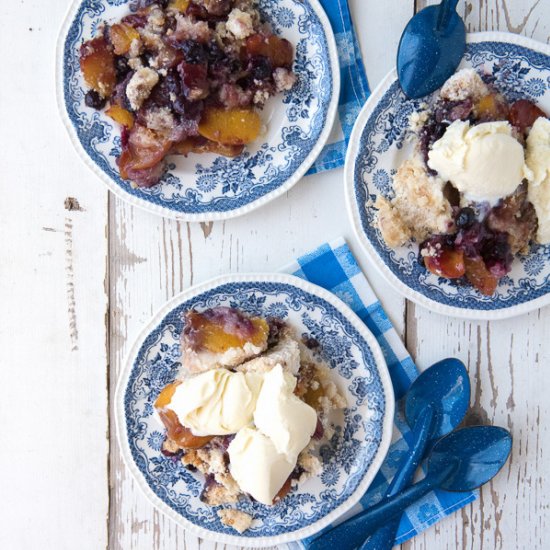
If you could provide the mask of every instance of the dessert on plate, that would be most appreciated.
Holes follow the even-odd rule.
[[[440,277],[471,285],[484,295],[493,295],[501,278],[510,272],[514,256],[528,254],[532,243],[550,244],[550,121],[539,107],[525,98],[509,103],[490,80],[472,69],[463,69],[455,74],[444,84],[436,98],[411,115],[410,128],[416,143],[413,155],[400,166],[393,179],[393,198],[378,197],[374,206],[378,209],[375,221],[386,244],[394,249],[414,240],[419,244],[419,261],[431,272]]]
[[[167,432],[161,453],[206,476],[201,501],[218,508],[217,513],[222,522],[243,533],[251,524],[254,518],[242,511],[228,506],[244,498],[251,498],[265,505],[271,505],[283,499],[292,488],[320,472],[321,462],[314,452],[320,440],[331,435],[330,411],[346,407],[345,400],[331,379],[328,368],[320,358],[317,342],[311,339],[299,339],[289,324],[279,319],[268,319],[250,316],[235,308],[219,307],[201,312],[192,310],[184,313],[184,326],[181,338],[182,368],[178,378],[162,390],[155,402],[155,408]]]
[[[121,126],[121,152],[117,160],[121,177],[140,187],[150,187],[158,183],[165,170],[167,156],[210,152],[229,157],[239,156],[246,145],[256,140],[265,129],[259,113],[269,98],[294,86],[297,77],[292,71],[294,48],[289,41],[275,34],[258,9],[256,0],[139,0],[132,4],[135,10],[114,24],[103,23],[95,37],[83,43],[80,48],[80,66],[85,83],[89,88],[84,98],[87,107],[102,110]]]

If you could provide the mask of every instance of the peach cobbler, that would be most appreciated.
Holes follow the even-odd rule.
[[[332,431],[328,413],[346,406],[345,400],[330,377],[328,368],[320,358],[316,341],[299,339],[290,325],[284,321],[250,316],[234,308],[218,307],[201,312],[190,310],[184,316],[184,326],[181,338],[182,370],[176,381],[165,387],[155,401],[155,408],[166,429],[166,437],[161,453],[180,460],[188,468],[206,476],[201,499],[211,506],[236,504],[241,498],[250,498],[269,506],[284,498],[294,486],[319,473],[322,464],[314,452],[320,440]],[[238,509],[225,507],[216,511],[222,522],[241,532],[249,527],[253,518]]]
[[[394,194],[391,199],[379,197],[375,205],[378,209],[376,222],[387,245],[393,248],[401,246],[413,239],[419,243],[419,261],[431,272],[438,276],[472,285],[484,295],[493,295],[500,280],[510,271],[514,256],[528,253],[532,242],[545,244],[550,242],[550,121],[540,107],[525,98],[510,103],[489,80],[485,81],[474,69],[464,69],[455,74],[446,82],[433,102],[411,116],[411,127],[416,138],[415,154],[400,166],[392,181]]]
[[[262,131],[263,124],[258,113],[270,97],[293,87],[297,77],[292,71],[294,48],[289,41],[276,35],[261,15],[254,0],[139,0],[135,11],[113,24],[103,24],[98,35],[82,44],[80,50],[80,66],[84,80],[89,89],[85,96],[86,106],[104,111],[121,126],[122,150],[117,160],[121,177],[141,187],[150,187],[158,183],[165,170],[167,155],[211,152],[230,157],[239,155],[246,145],[256,140]]]

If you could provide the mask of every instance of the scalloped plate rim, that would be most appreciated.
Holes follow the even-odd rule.
[[[332,70],[333,92],[328,108],[324,126],[314,147],[294,173],[280,186],[255,200],[231,210],[220,212],[190,213],[182,213],[150,202],[127,193],[96,165],[90,158],[86,152],[67,113],[63,89],[64,84],[63,63],[64,45],[71,25],[80,5],[85,0],[73,0],[69,6],[61,26],[56,46],[55,78],[57,107],[70,141],[78,156],[84,163],[107,187],[114,195],[131,205],[146,211],[166,218],[189,222],[204,222],[224,220],[242,216],[261,207],[284,194],[300,181],[321,153],[329,138],[336,119],[341,87],[340,67],[335,36],[325,11],[318,0],[307,0],[319,18],[325,31],[330,57],[330,66]]]
[[[540,308],[550,304],[550,291],[545,295],[523,303],[498,309],[488,310],[482,310],[446,305],[431,299],[402,282],[387,266],[377,253],[363,229],[359,215],[359,206],[355,198],[354,176],[355,164],[359,151],[360,141],[366,122],[384,94],[397,79],[395,66],[383,79],[373,92],[363,107],[356,121],[351,135],[344,168],[344,189],[347,212],[354,232],[362,248],[379,272],[390,285],[407,299],[436,313],[457,318],[473,320],[499,320],[517,316]],[[516,44],[550,56],[550,46],[530,38],[506,32],[479,32],[467,34],[467,43],[473,43],[490,41]]]
[[[114,411],[117,439],[123,460],[141,491],[152,504],[171,519],[193,534],[219,543],[259,547],[293,542],[311,536],[333,522],[357,503],[367,490],[381,466],[390,447],[393,431],[393,421],[395,410],[395,397],[388,368],[377,340],[360,318],[344,303],[332,293],[323,288],[292,275],[279,273],[247,273],[218,276],[192,287],[178,294],[163,305],[140,331],[125,357],[115,390]],[[124,395],[133,367],[135,359],[145,339],[158,325],[167,314],[181,303],[224,284],[240,282],[280,283],[290,285],[326,301],[338,310],[353,326],[367,343],[372,352],[385,395],[386,405],[382,427],[381,441],[371,465],[366,471],[362,481],[350,497],[336,509],[308,526],[286,534],[253,538],[210,531],[196,525],[180,515],[154,494],[132,458],[128,443],[124,407]]]

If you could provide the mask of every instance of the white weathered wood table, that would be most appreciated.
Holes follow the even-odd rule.
[[[515,437],[512,459],[495,481],[484,488],[478,501],[402,546],[407,549],[549,549],[545,528],[550,527],[550,382],[550,307],[506,322],[467,322],[441,317],[403,300],[382,281],[361,254],[345,215],[341,169],[303,180],[285,196],[246,217],[213,224],[178,223],[150,215],[109,196],[102,183],[86,169],[72,149],[58,117],[54,97],[54,45],[69,0],[3,0],[0,4],[2,71],[0,94],[0,144],[2,199],[0,203],[0,343],[2,348],[0,394],[0,548],[6,550],[41,549],[221,549],[226,547],[197,539],[158,513],[140,493],[121,462],[110,414],[113,391],[126,349],[142,325],[167,299],[193,284],[226,272],[274,271],[289,260],[328,239],[345,235],[420,368],[453,354],[467,363],[473,384],[473,415],[482,421],[507,426]],[[392,66],[400,32],[414,11],[424,6],[423,0],[350,0],[372,88]],[[546,0],[472,0],[459,4],[469,30],[504,30],[523,34],[548,43],[550,39],[550,3]]]

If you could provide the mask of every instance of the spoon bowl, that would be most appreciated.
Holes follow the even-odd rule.
[[[505,463],[510,453],[512,446],[512,439],[508,431],[502,428],[487,426],[480,426],[473,428],[464,428],[456,431],[441,439],[433,448],[428,463],[428,473],[441,479],[439,487],[448,491],[461,492],[473,490],[488,482],[498,473]],[[455,466],[450,473],[445,474],[449,467],[451,461]]]
[[[400,84],[405,94],[412,99],[423,97],[438,89],[456,70],[464,54],[466,46],[466,32],[464,23],[456,11],[457,0],[443,0],[440,5],[430,6],[422,10],[409,21],[402,35],[398,49],[397,62],[397,71]]]
[[[449,433],[459,425],[464,418],[469,406],[470,396],[470,383],[467,371],[464,365],[460,360],[453,358],[447,358],[435,364],[421,374],[415,381],[408,392],[405,403],[405,415],[408,423],[412,428],[417,424],[419,419],[429,406],[433,411],[433,419],[429,439],[433,441]]]

